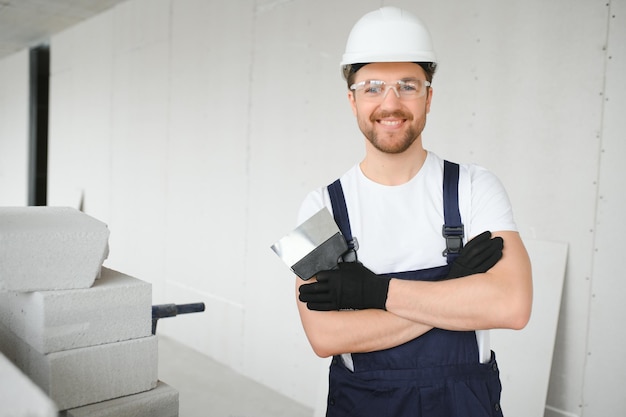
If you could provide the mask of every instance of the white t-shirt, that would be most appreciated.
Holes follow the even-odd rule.
[[[445,265],[447,259],[441,254],[445,248],[445,240],[442,235],[443,216],[443,160],[432,152],[428,152],[423,167],[408,183],[396,186],[381,185],[365,177],[358,164],[353,167],[340,178],[346,202],[352,234],[358,241],[358,260],[377,274],[417,270]],[[494,174],[477,165],[461,164],[459,182],[459,206],[465,234],[464,242],[486,230],[495,231],[517,231],[508,197],[502,184]],[[327,207],[332,214],[332,208],[328,191],[325,186],[308,194],[301,206],[298,217],[298,224],[302,223],[322,208]],[[477,331],[480,361],[487,362],[490,358],[489,331]]]

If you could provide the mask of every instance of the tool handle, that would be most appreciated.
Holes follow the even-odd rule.
[[[152,305],[152,334],[155,335],[157,323],[160,318],[174,317],[180,314],[185,314],[205,311],[205,304],[200,302],[201,303],[178,304],[172,304]]]

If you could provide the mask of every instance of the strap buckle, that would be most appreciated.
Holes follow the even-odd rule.
[[[345,262],[358,262],[357,249],[358,251],[359,246],[358,242],[355,236],[353,239],[347,242],[349,248],[347,252],[344,253],[341,257],[342,261]]]
[[[463,247],[464,225],[456,226],[450,226],[442,225],[442,234],[446,241],[446,249],[442,252],[442,256],[448,256],[448,254],[458,255]]]

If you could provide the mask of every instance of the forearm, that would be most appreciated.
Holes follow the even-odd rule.
[[[429,331],[432,327],[397,316],[386,311],[374,309],[343,311],[310,311],[303,302],[297,301],[301,319],[306,334],[313,349],[318,356],[325,357],[345,353],[371,352],[391,348],[403,344]]]
[[[451,330],[470,330],[500,328],[518,329],[524,327],[529,318],[532,301],[532,286],[530,264],[527,254],[516,232],[503,232],[504,244],[503,257],[493,268],[486,273],[451,280],[436,282],[421,282],[393,279],[390,283],[386,307],[388,311],[406,319],[428,324],[435,327]]]

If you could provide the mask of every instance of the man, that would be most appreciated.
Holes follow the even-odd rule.
[[[494,354],[490,350],[486,329],[499,328],[523,329],[529,319],[532,300],[531,265],[513,220],[509,200],[498,178],[478,166],[449,164],[423,148],[421,135],[433,97],[432,80],[437,63],[428,31],[414,15],[394,7],[384,7],[361,18],[352,29],[341,66],[348,84],[348,99],[365,139],[366,154],[363,160],[331,185],[308,194],[299,212],[300,223],[323,207],[329,207],[352,249],[335,270],[318,272],[316,279],[307,282],[297,279],[298,306],[303,326],[315,353],[322,357],[334,356],[330,372],[327,416],[500,416],[500,383]]]

